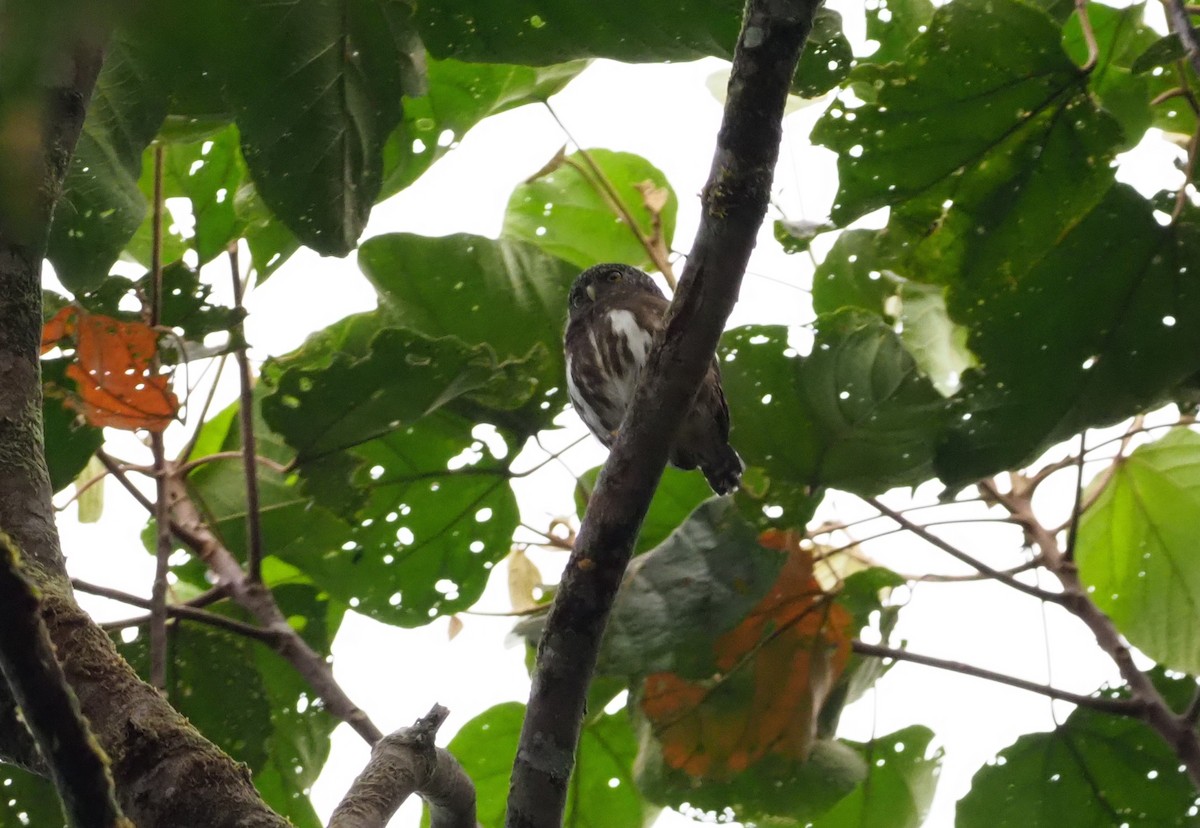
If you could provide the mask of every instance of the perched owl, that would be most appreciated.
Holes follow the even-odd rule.
[[[606,447],[613,443],[653,341],[662,329],[668,301],[646,272],[624,264],[600,264],[585,271],[576,279],[569,296],[569,319],[564,336],[568,388],[571,402],[585,423]],[[724,495],[737,488],[744,466],[737,452],[729,445],[730,417],[721,385],[718,363],[714,358],[687,417],[678,433],[670,455],[671,464],[682,469],[700,468],[713,490]]]

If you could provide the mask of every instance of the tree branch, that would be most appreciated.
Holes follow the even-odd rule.
[[[859,654],[910,662],[988,680],[1103,712],[1138,717],[1144,705],[1133,699],[1115,699],[1078,694],[967,664],[919,654],[906,650],[868,643],[855,639],[852,643],[852,650]]]
[[[1200,74],[1200,45],[1195,28],[1192,26],[1188,11],[1182,0],[1162,0],[1171,31],[1176,34],[1194,71]]]
[[[876,498],[868,497],[865,501],[908,531],[959,560],[971,566],[984,575],[1019,591],[1050,603],[1063,603],[1063,595],[1051,593],[1033,586],[1023,583],[1007,572],[995,569],[963,552],[953,545],[914,522],[901,513],[888,507]]]
[[[239,413],[246,492],[247,575],[251,581],[262,582],[262,543],[260,523],[261,519],[256,458],[257,454],[254,417],[253,382],[244,331],[243,285],[241,280],[237,245],[235,241],[227,250],[231,270],[235,312],[237,320],[230,331],[238,369],[240,402]]]
[[[508,828],[557,828],[561,821],[589,685],[603,631],[634,542],[666,462],[668,450],[708,366],[732,307],[766,210],[781,137],[783,108],[798,57],[819,3],[750,0],[735,52],[726,107],[709,180],[702,195],[703,211],[697,237],[667,317],[664,333],[650,354],[616,442],[599,479],[540,642],[528,706],[513,770],[506,820]]]
[[[383,735],[364,712],[348,697],[334,678],[329,666],[290,625],[276,603],[270,589],[260,582],[250,581],[234,556],[210,528],[191,497],[185,482],[175,468],[168,466],[168,499],[171,504],[170,528],[177,538],[196,553],[217,577],[218,583],[237,604],[249,612],[265,630],[280,638],[273,645],[282,657],[289,661],[323,701],[330,713],[346,722],[370,744],[375,744]],[[133,485],[116,460],[100,451],[97,455],[113,475],[146,509],[153,510],[153,504]]]
[[[9,537],[0,530],[0,671],[6,680],[44,759],[61,798],[69,825],[102,828],[134,828],[117,805],[107,758],[99,748],[79,708],[78,701],[70,690],[45,626],[40,619],[38,590],[21,570],[19,551]]]
[[[450,752],[435,747],[434,737],[450,711],[435,704],[427,715],[417,720],[412,727],[400,729],[383,738],[374,746],[370,760],[332,814],[327,828],[385,828],[391,817],[405,800],[414,793],[424,798],[430,807],[430,828],[476,828],[476,793],[472,783]]]
[[[156,543],[155,554],[156,564],[152,587],[149,645],[150,665],[150,683],[161,691],[166,691],[167,628],[166,599],[170,556],[172,552],[166,484],[166,460],[163,434],[160,430],[149,433],[156,484],[156,497],[154,510]],[[152,294],[149,298],[149,326],[157,330],[161,320],[163,267],[162,255],[163,183],[164,149],[160,142],[154,148],[154,164],[151,250]],[[156,371],[159,363],[156,354],[153,363]]]

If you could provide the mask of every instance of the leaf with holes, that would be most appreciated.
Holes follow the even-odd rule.
[[[975,774],[969,793],[959,801],[955,825],[959,828],[1022,828],[1027,826],[1094,825],[1182,826],[1195,824],[1196,791],[1176,755],[1155,731],[1136,719],[1078,707],[1057,728],[1049,732],[1023,735]],[[1195,681],[1187,677],[1169,679],[1156,673],[1155,684],[1174,709],[1182,710],[1195,690]],[[1106,691],[1105,696],[1122,695]]]
[[[539,67],[488,63],[468,63],[450,59],[427,61],[427,89],[423,95],[405,100],[402,123],[389,137],[383,149],[384,177],[380,198],[393,195],[413,182],[439,158],[453,148],[473,126],[486,117],[531,103],[544,102],[564,87],[588,64],[584,61]]]
[[[74,359],[66,370],[66,377],[74,383],[73,393],[66,399],[95,426],[107,426],[129,430],[142,428],[160,432],[174,419],[179,407],[178,400],[170,389],[170,375],[159,373],[154,363],[157,347],[157,333],[143,322],[124,322],[99,314],[92,314],[76,306],[69,306],[62,309],[44,328],[42,346],[44,352],[65,338],[75,350]]]
[[[645,245],[656,243],[664,252],[671,248],[678,202],[664,175],[644,158],[630,153],[595,149],[566,156],[556,165],[513,189],[506,211],[501,236],[535,244],[552,255],[575,264],[581,271],[599,262],[622,262],[647,270],[657,270]],[[647,186],[660,191],[661,206],[648,202],[645,193]],[[624,212],[632,219],[636,234],[624,217]]]
[[[814,820],[812,828],[920,828],[931,804],[941,768],[943,753],[941,749],[930,751],[930,745],[934,734],[926,727],[916,725],[864,743],[843,742],[858,751],[869,769],[867,777],[829,812]]]
[[[875,88],[874,100],[856,107],[837,101],[815,128],[812,140],[837,152],[840,187],[832,211],[833,220],[842,226],[879,207],[892,206],[890,225],[912,238],[912,275],[929,282],[949,280],[965,269],[1010,278],[1023,272],[1097,204],[1115,180],[1109,163],[1122,146],[1119,124],[1094,104],[1087,88],[1087,77],[1062,50],[1060,29],[1041,11],[1017,0],[956,0],[938,9],[927,31],[913,41],[902,62],[859,66],[850,80]]]
[[[1200,220],[1191,212],[1169,227],[1158,224],[1150,203],[1120,184],[1040,261],[1017,279],[1012,274],[976,272],[950,286],[946,301],[951,318],[969,330],[968,344],[981,366],[966,373],[950,429],[938,451],[936,467],[943,481],[956,486],[1031,461],[1049,447],[1084,428],[1112,424],[1169,398],[1175,386],[1200,369],[1200,292],[1193,277],[1200,257]]]
[[[630,777],[630,770],[636,750],[636,741],[626,715],[624,711],[614,714],[599,713],[585,721],[576,755],[573,781],[568,792],[563,824],[592,828],[604,828],[611,825],[631,826],[643,824],[645,806]],[[464,725],[447,746],[475,785],[479,823],[487,828],[499,828],[504,824],[510,776],[525,713],[525,705],[509,701],[490,708]],[[428,826],[427,812],[421,825]]]
[[[547,254],[536,246],[512,240],[493,240],[465,234],[434,238],[405,234],[388,234],[365,241],[358,254],[359,264],[379,293],[382,313],[399,325],[433,338],[454,336],[470,345],[488,345],[501,361],[525,360],[536,348],[543,356],[529,376],[536,382],[529,403],[511,412],[488,412],[491,421],[526,435],[548,426],[566,403],[562,335],[567,313],[567,295],[579,268]]]
[[[714,661],[711,644],[714,636],[732,630],[777,580],[783,561],[780,555],[759,545],[755,530],[740,515],[728,498],[712,498],[702,504],[658,546],[632,562],[613,606],[596,671],[608,675],[638,676],[667,671],[693,678],[711,675]]]
[[[776,582],[738,625],[716,638],[711,647],[714,670],[701,680],[690,680],[670,671],[649,673],[640,692],[640,708],[660,745],[665,765],[695,778],[727,780],[771,755],[802,763],[811,753],[820,709],[850,654],[850,614],[823,591],[813,577],[811,555],[791,544],[783,533],[765,532],[760,543],[785,554]]]
[[[831,9],[819,7],[814,15],[812,28],[804,45],[791,86],[791,93],[807,98],[816,98],[841,84],[849,74],[854,63],[853,48],[843,32],[841,15]]]
[[[1200,673],[1200,570],[1194,554],[1196,532],[1200,532],[1200,436],[1189,429],[1176,429],[1153,443],[1142,446],[1114,467],[1111,477],[1098,483],[1104,487],[1081,519],[1075,551],[1080,576],[1091,598],[1112,620],[1133,645],[1164,666],[1192,674]]]
[[[118,33],[110,45],[64,185],[64,192],[55,209],[46,254],[62,284],[76,294],[98,287],[147,214],[147,203],[138,185],[144,152],[167,115],[167,100],[164,79],[156,72],[140,40]]]
[[[423,51],[410,21],[411,6],[398,0],[350,0],[339,5],[315,0],[300,0],[285,7],[270,1],[228,2],[216,4],[222,11],[222,53],[232,52],[234,59],[221,66],[227,95],[235,113],[246,164],[262,199],[304,244],[323,254],[344,255],[354,248],[382,184],[384,143],[402,118],[401,95],[420,93],[424,82]]]
[[[582,58],[603,57],[630,62],[686,61],[708,56],[731,57],[744,7],[735,0],[704,0],[687,4],[658,3],[648,4],[625,0],[585,6],[566,0],[521,0],[500,3],[475,1],[452,4],[421,4],[415,17],[425,44],[434,57],[542,66]]]
[[[813,354],[803,359],[787,342],[787,330],[779,327],[745,327],[729,333],[722,346],[722,371],[733,422],[732,439],[748,465],[763,468],[768,480],[813,489],[826,485],[862,493],[878,493],[894,486],[919,484],[930,478],[934,451],[949,415],[947,403],[923,376],[895,332],[878,318],[852,309],[819,318]],[[773,499],[769,487],[764,499]]]

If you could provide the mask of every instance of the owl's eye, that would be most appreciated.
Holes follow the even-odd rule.
[[[613,271],[609,271],[605,274],[605,278],[610,282],[619,282],[622,278],[622,272],[614,270]]]

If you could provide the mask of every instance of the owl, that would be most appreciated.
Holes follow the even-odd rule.
[[[569,318],[565,334],[567,385],[571,402],[585,424],[606,447],[612,446],[653,342],[663,329],[668,300],[645,272],[624,264],[600,264],[585,270],[576,280],[569,295]],[[718,363],[714,357],[670,452],[670,463],[681,469],[700,469],[715,492],[725,495],[737,488],[744,466],[740,457],[729,443],[730,416],[722,388]]]

